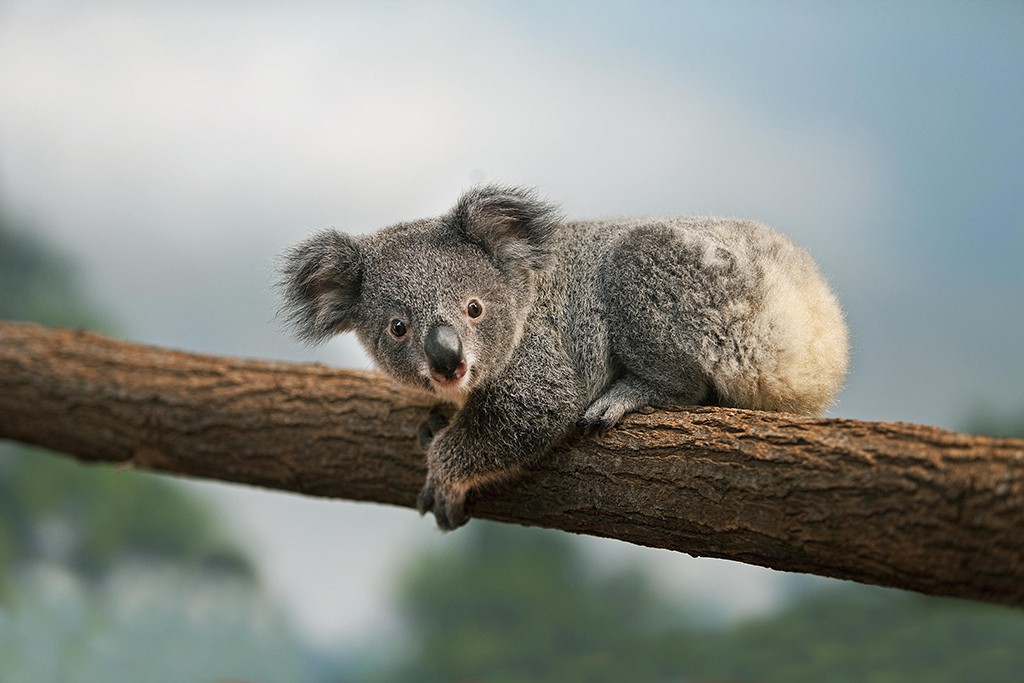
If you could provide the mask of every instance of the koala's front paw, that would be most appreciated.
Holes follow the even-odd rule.
[[[442,405],[435,405],[430,411],[426,420],[419,426],[418,433],[418,438],[419,444],[424,451],[428,450],[430,444],[438,433],[446,427],[450,421],[451,417],[451,409]]]
[[[427,481],[418,498],[417,507],[421,515],[433,511],[438,527],[445,531],[453,530],[465,524],[469,518],[466,512],[466,493],[458,491],[452,487],[443,485],[432,477],[428,476]]]

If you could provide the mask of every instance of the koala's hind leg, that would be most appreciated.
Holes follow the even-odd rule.
[[[673,402],[666,397],[664,392],[637,375],[627,374],[611,384],[604,393],[592,402],[579,422],[580,427],[586,431],[604,431],[616,425],[625,414],[645,406]]]

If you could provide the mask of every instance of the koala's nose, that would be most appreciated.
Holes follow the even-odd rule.
[[[432,374],[438,381],[449,381],[461,378],[466,373],[466,364],[463,358],[461,341],[455,329],[450,326],[440,325],[430,329],[425,337],[424,347]]]

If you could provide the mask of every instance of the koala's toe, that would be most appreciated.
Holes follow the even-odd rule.
[[[434,437],[449,424],[451,417],[451,409],[445,406],[437,405],[432,408],[428,414],[427,418],[424,422],[420,424],[418,431],[418,440],[419,444],[423,450],[427,450]]]
[[[601,424],[601,416],[604,410],[595,405],[590,406],[577,423],[581,431],[587,434],[593,433],[599,429]]]
[[[433,484],[429,482],[422,488],[417,500],[417,509],[421,516],[434,509],[435,503],[435,493]]]
[[[602,431],[606,431],[616,425],[621,421],[628,409],[627,405],[615,404],[608,407],[599,419]]]
[[[448,498],[432,482],[428,481],[419,494],[417,502],[417,509],[422,516],[431,511],[434,515],[437,525],[441,530],[448,531],[458,528],[467,523],[469,517],[466,511],[466,502],[464,498]]]
[[[589,419],[585,417],[578,419],[577,427],[580,432],[585,435],[591,435],[598,432],[600,429],[600,424],[598,421]]]
[[[444,504],[438,505],[435,509],[435,517],[439,528],[445,531],[450,531],[458,528],[464,525],[468,522],[469,518],[463,501],[449,501]]]
[[[440,404],[434,406],[428,414],[427,423],[435,434],[440,431],[449,424],[452,416],[452,407]]]
[[[580,429],[586,434],[598,433],[603,434],[620,422],[626,411],[626,407],[619,404],[599,402],[595,402],[578,422]]]
[[[417,434],[419,446],[425,451],[429,449],[430,444],[435,436],[435,432],[430,427],[428,422],[424,422],[419,426]]]

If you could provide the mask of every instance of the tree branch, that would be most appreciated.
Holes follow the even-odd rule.
[[[968,436],[921,425],[799,418],[789,415],[714,408],[671,408],[635,413],[604,437],[575,437],[517,481],[479,496],[469,504],[473,516],[616,538],[640,544],[771,567],[947,595],[1024,605],[1024,440]],[[426,471],[416,443],[417,428],[435,401],[429,395],[392,385],[376,373],[188,354],[112,340],[94,333],[0,322],[0,436],[50,448],[89,461],[104,461],[309,494],[414,507]]]

